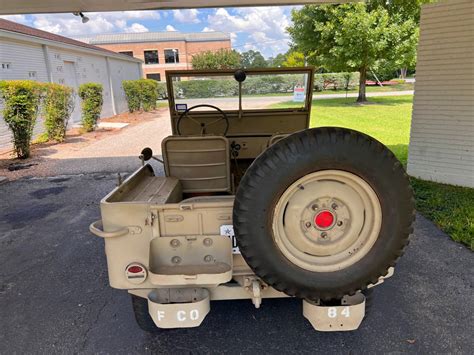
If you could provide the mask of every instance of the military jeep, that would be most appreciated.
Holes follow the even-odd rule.
[[[314,68],[290,68],[204,71],[168,71],[166,76],[172,135],[162,140],[162,158],[153,156],[151,149],[145,148],[139,156],[143,164],[100,202],[101,220],[90,224],[91,232],[104,239],[110,286],[130,292],[137,323],[145,330],[199,326],[210,310],[210,300],[250,299],[257,309],[265,298],[296,297],[302,299],[304,315],[318,331],[341,331],[357,329],[364,317],[366,297],[374,287],[391,275],[396,261],[407,244],[414,219],[414,202],[408,178],[401,164],[385,146],[365,134],[348,129],[333,127],[310,128]],[[163,164],[164,173],[155,174],[152,158]]]

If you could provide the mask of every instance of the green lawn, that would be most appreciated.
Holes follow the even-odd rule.
[[[342,99],[314,100],[312,109],[311,122],[311,127],[328,126],[336,126],[354,129],[365,133],[377,139],[390,148],[405,167],[407,160],[413,96],[398,96],[396,97],[384,97],[370,98],[370,103],[365,105],[354,104],[354,98]],[[474,189],[464,188],[425,181],[417,179],[412,179],[412,183],[415,193],[417,210],[435,223],[455,240],[464,243],[474,251]],[[282,107],[289,107],[288,102]]]
[[[398,97],[382,97],[370,99],[370,104],[364,105],[354,104],[354,98],[323,100],[314,100],[311,117],[311,127],[326,126],[334,126],[350,128],[363,132],[377,139],[389,147],[403,164],[406,165],[407,158],[412,107],[412,96],[400,96]]]
[[[377,139],[389,147],[403,164],[406,165],[408,148],[412,106],[412,96],[397,96],[395,97],[382,97],[370,98],[370,104],[362,105],[356,104],[354,98],[315,100],[313,102],[311,117],[311,127],[328,126],[334,126],[350,128],[363,132]],[[291,107],[294,103],[283,103],[272,106],[275,108],[280,107]],[[296,103],[295,106],[301,105]]]
[[[417,210],[426,217],[435,222],[438,226],[455,240],[464,244],[474,251],[474,189],[436,183],[413,178],[412,177],[411,182],[415,192]]]

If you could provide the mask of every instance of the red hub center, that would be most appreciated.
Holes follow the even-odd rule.
[[[334,216],[330,211],[325,210],[320,212],[315,216],[315,217],[314,221],[317,228],[322,229],[326,229],[332,226],[334,222],[335,217]]]

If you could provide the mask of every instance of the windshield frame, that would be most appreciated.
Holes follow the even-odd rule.
[[[247,113],[257,114],[262,112],[283,113],[293,112],[310,113],[312,101],[312,97],[315,71],[314,67],[308,66],[309,67],[279,68],[261,68],[243,69],[247,75],[251,76],[260,75],[291,74],[308,74],[307,84],[305,88],[305,97],[304,106],[295,108],[276,108],[254,109],[234,109],[236,110],[223,109],[224,112],[234,116],[234,114],[241,115]],[[166,84],[170,113],[171,117],[177,117],[183,112],[178,112],[176,108],[174,92],[174,77],[204,77],[233,76],[237,69],[225,69],[221,70],[168,70],[165,72],[166,80]],[[213,111],[200,111],[195,114],[209,114]],[[242,99],[239,92],[238,100]]]

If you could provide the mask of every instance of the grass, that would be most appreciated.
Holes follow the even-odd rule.
[[[413,96],[397,96],[370,98],[370,104],[361,105],[354,103],[354,98],[342,99],[314,100],[311,115],[311,127],[330,126],[346,127],[360,131],[369,135],[380,141],[391,149],[406,168]],[[412,184],[415,193],[417,210],[432,221],[455,240],[464,244],[474,251],[474,189],[460,187],[436,183],[412,178]],[[276,104],[272,107],[289,107],[291,103]]]
[[[417,210],[432,221],[455,240],[464,244],[474,251],[474,189],[436,183],[413,178],[412,177],[411,182],[415,192]]]
[[[364,105],[356,104],[353,98],[314,100],[311,115],[311,127],[330,126],[344,127],[354,129],[365,133],[377,139],[389,147],[403,164],[406,165],[407,159],[412,106],[412,96],[397,96],[395,97],[382,97],[370,98],[370,104]],[[291,107],[292,103],[283,103],[272,106],[275,107]],[[295,107],[301,104],[295,103]]]

